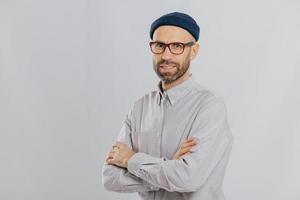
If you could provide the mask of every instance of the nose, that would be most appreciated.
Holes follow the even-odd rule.
[[[167,47],[166,47],[164,52],[162,54],[162,59],[165,60],[170,60],[171,56],[172,58],[172,53],[171,53],[169,48]]]

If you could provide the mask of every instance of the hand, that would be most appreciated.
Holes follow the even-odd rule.
[[[128,160],[136,153],[124,143],[118,142],[116,142],[116,143],[112,148],[108,154],[106,160],[107,164],[115,165],[120,167],[127,168],[128,162]]]
[[[198,144],[198,139],[196,138],[190,138],[188,139],[187,139],[181,144],[179,148],[175,154],[172,159],[175,160],[177,160],[181,158],[182,156],[190,154],[190,150],[193,149],[191,148]]]

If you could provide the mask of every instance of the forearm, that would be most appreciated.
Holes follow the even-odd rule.
[[[110,191],[121,192],[126,193],[135,192],[152,191],[156,191],[160,188],[155,187],[142,179],[137,177],[126,170],[126,169],[122,168],[112,165],[104,164],[102,170],[102,182],[105,188]]]
[[[179,169],[176,166],[180,165],[181,160],[168,160],[166,161],[160,158],[153,157],[149,155],[142,153],[137,153],[129,160],[128,165],[128,171],[138,177],[157,187],[164,189],[171,192],[190,192],[194,190],[187,184],[190,176],[186,172]]]
[[[192,192],[198,190],[205,182],[211,173],[218,164],[221,159],[223,158],[227,151],[230,151],[230,143],[224,143],[214,150],[202,148],[199,150],[198,154],[193,154],[185,156],[178,160],[165,160],[158,158],[142,153],[138,153],[133,156],[128,162],[128,171],[133,174],[142,179],[155,186],[166,190],[172,192]]]

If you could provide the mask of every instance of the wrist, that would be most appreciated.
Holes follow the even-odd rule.
[[[128,162],[133,155],[134,157],[135,152],[132,152],[124,161],[126,168],[128,167]]]

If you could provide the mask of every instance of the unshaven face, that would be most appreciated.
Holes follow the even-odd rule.
[[[153,54],[153,68],[156,73],[160,79],[166,83],[171,83],[175,81],[184,75],[188,70],[190,65],[191,57],[191,47],[185,47],[184,52],[179,55],[172,54],[168,48],[161,54]],[[161,26],[155,30],[153,37],[153,41],[158,41],[164,43],[178,42],[185,43],[193,41],[195,42],[195,40],[189,32],[179,27],[173,26]]]

